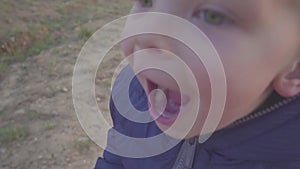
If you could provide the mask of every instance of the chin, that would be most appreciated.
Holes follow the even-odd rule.
[[[165,133],[167,135],[173,138],[178,139],[187,139],[197,136],[199,136],[201,130],[197,129],[197,127],[193,126],[193,127],[187,134],[184,130],[183,132],[184,129],[179,127],[174,126],[171,130],[170,127],[172,126],[165,125],[160,123],[156,121],[155,122],[161,131]]]

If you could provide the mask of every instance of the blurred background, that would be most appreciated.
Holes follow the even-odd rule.
[[[102,155],[103,150],[92,142],[83,131],[77,119],[72,102],[72,76],[75,63],[80,50],[89,37],[98,29],[105,24],[127,14],[134,0],[45,0],[41,1],[33,0],[0,0],[0,169],[9,169],[92,169],[98,157]],[[110,82],[115,66],[120,63],[120,59],[115,59],[107,59],[102,65],[106,71],[99,72],[95,82],[97,87],[96,92],[97,102],[109,119],[107,104],[108,104]],[[109,55],[123,57],[117,47],[111,51]]]

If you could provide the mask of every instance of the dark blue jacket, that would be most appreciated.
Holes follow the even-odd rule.
[[[296,97],[284,100],[281,100],[258,112],[256,112],[236,122],[232,125],[216,132],[204,143],[197,145],[196,153],[193,168],[196,169],[300,169],[300,97]],[[166,152],[156,156],[145,158],[128,158],[119,156],[106,151],[104,153],[104,157],[98,159],[95,169],[171,169],[181,145],[182,145],[182,140],[178,145]],[[119,101],[115,98],[110,104],[111,114],[114,124],[114,129],[125,135],[133,137],[142,137],[147,138],[158,134],[161,132],[154,122],[146,124],[133,122],[125,118],[116,110],[114,102]],[[144,110],[148,109],[147,98],[138,80],[136,78],[131,82],[129,90],[131,103],[139,110]],[[113,90],[118,89],[127,90],[122,88],[124,80],[133,72],[128,66],[119,75],[115,83]]]

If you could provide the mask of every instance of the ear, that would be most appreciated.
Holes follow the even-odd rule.
[[[275,78],[273,82],[273,86],[275,90],[279,94],[284,97],[291,97],[296,95],[300,93],[300,61],[298,61],[294,63],[289,67],[283,71]]]

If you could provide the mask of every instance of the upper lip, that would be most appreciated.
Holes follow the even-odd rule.
[[[176,92],[180,93],[181,101],[181,103],[179,104],[184,105],[188,103],[190,99],[189,96],[186,95],[181,93],[180,90],[173,90],[169,88],[164,86],[160,86],[160,85],[148,79],[146,79],[147,83],[147,90],[148,94],[153,90],[159,88],[163,88],[167,90],[169,91],[167,92],[173,91],[171,92]]]
[[[163,85],[160,83],[156,83],[158,82],[151,80],[153,79],[149,80],[151,79],[146,79],[147,85],[147,92],[149,93],[153,90],[159,88],[163,88],[168,90],[177,91],[175,92],[179,92],[181,91],[177,88],[179,87],[170,87],[171,85],[169,86]]]
[[[147,91],[149,94],[152,90],[157,88],[158,86],[158,85],[148,79],[146,79],[147,85]]]
[[[178,85],[174,79],[170,77],[163,75],[163,73],[158,74],[154,73],[156,74],[149,73],[149,75],[147,72],[143,72],[139,74],[140,77],[141,75],[146,82],[147,90],[148,94],[149,93],[154,89],[158,88],[163,88],[174,91],[180,91],[180,89]]]

